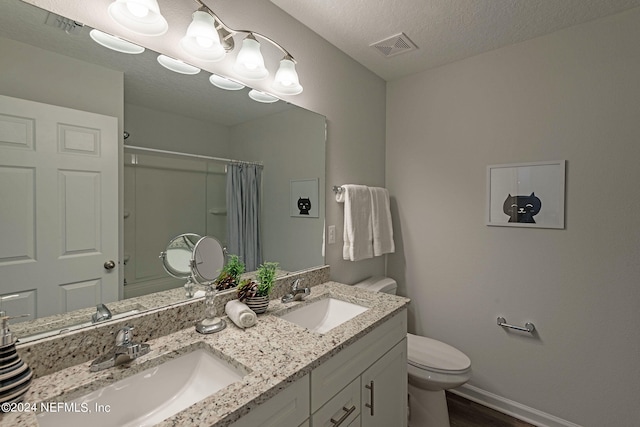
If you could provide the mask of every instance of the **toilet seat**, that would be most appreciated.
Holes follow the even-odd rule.
[[[471,362],[468,356],[459,350],[449,345],[431,338],[414,335],[407,333],[407,344],[408,364],[416,368],[446,374],[463,374],[468,373],[471,367]]]

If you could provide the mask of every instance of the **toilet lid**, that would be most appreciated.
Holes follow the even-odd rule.
[[[408,363],[419,368],[424,369],[449,372],[463,372],[469,370],[471,363],[469,357],[459,350],[445,343],[430,338],[408,334],[407,333]]]
[[[391,278],[380,276],[373,276],[358,283],[354,285],[356,287],[384,293],[395,294],[397,287],[397,282]]]

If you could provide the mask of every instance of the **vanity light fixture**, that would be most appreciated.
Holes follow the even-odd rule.
[[[222,60],[225,56],[226,52],[220,41],[220,37],[216,28],[215,18],[207,12],[205,8],[199,8],[193,15],[193,19],[187,30],[186,35],[180,40],[180,45],[184,51],[193,56],[204,61],[209,61],[213,62]]]
[[[165,55],[158,55],[157,61],[164,67],[172,71],[183,74],[192,75],[198,74],[201,70],[198,68],[189,64],[187,64],[180,60],[175,59]]]
[[[193,15],[193,20],[189,27],[185,36],[181,41],[182,48],[191,55],[201,60],[208,61],[220,60],[227,53],[232,51],[235,46],[234,36],[240,33],[247,35],[243,41],[233,67],[234,72],[244,79],[253,80],[260,80],[265,78],[270,74],[265,66],[263,57],[260,50],[259,38],[271,44],[284,54],[272,88],[275,92],[287,95],[299,94],[302,90],[295,68],[296,61],[290,53],[281,45],[263,34],[248,30],[237,30],[229,27],[201,0],[194,0],[201,6]],[[210,34],[215,31],[219,35],[217,39]],[[204,47],[202,42],[211,43],[210,47]],[[200,38],[194,34],[208,34]],[[220,47],[224,52],[220,58]]]
[[[295,70],[295,63],[292,58],[287,56],[280,61],[280,66],[276,74],[271,87],[275,91],[282,94],[291,95],[296,95],[302,92],[303,90],[302,86],[300,85],[298,76]]]
[[[242,42],[242,46],[237,55],[233,70],[242,77],[252,80],[260,80],[267,77],[269,73],[264,64],[264,59],[260,50],[260,44],[251,32]]]
[[[166,20],[160,12],[158,4],[156,0],[116,0],[108,6],[108,13],[116,22],[135,33],[148,36],[156,36],[163,35],[168,29],[168,24]]]
[[[239,90],[245,87],[243,84],[231,79],[214,74],[209,77],[209,81],[215,86],[222,89],[229,90]]]
[[[145,48],[120,38],[93,28],[89,34],[94,41],[102,46],[118,52],[129,54],[139,54],[144,52]]]
[[[276,97],[267,93],[253,89],[248,93],[249,97],[255,101],[263,103],[274,103],[280,100]]]

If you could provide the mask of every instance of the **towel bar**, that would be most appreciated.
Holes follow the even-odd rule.
[[[533,323],[527,322],[524,327],[517,326],[509,324],[506,323],[506,319],[503,317],[498,317],[497,320],[497,325],[503,327],[513,329],[530,333],[533,333],[535,330],[535,326]]]

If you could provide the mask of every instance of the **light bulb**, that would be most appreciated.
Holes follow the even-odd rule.
[[[213,41],[212,39],[203,37],[196,37],[195,39],[198,45],[204,48],[208,48],[212,46],[214,42]]]
[[[276,73],[271,88],[278,93],[288,95],[295,95],[300,93],[304,90],[299,83],[299,79],[295,68],[295,64],[289,55],[280,61],[280,67]]]
[[[122,26],[135,33],[147,36],[158,36],[164,34],[168,29],[168,23],[160,12],[158,4],[156,0],[115,0],[108,6],[108,12],[112,19]]]
[[[132,2],[128,2],[126,5],[128,10],[132,13],[131,14],[139,18],[143,18],[147,16],[149,13],[149,8],[141,4]]]
[[[199,10],[193,13],[192,21],[187,30],[185,35],[180,41],[180,45],[185,52],[201,60],[214,62],[223,59],[226,53],[220,42],[220,38],[215,26],[215,20],[213,16],[203,10]]]
[[[260,51],[260,43],[251,35],[250,35],[243,40],[241,49],[238,53],[233,69],[239,75],[247,79],[255,80],[262,79],[268,76],[270,74],[264,65],[264,60]]]

